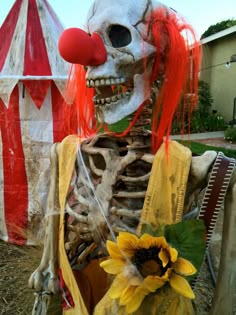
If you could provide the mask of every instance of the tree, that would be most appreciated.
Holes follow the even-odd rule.
[[[220,22],[210,26],[202,35],[201,38],[202,39],[214,34],[231,27],[235,25],[236,25],[236,19],[227,19],[229,20],[224,20]]]

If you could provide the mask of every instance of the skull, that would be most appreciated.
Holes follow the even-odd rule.
[[[156,49],[151,40],[151,35],[148,28],[148,19],[153,9],[159,7],[160,3],[148,0],[142,0],[135,2],[132,0],[121,0],[117,1],[105,0],[96,0],[89,12],[86,24],[86,31],[90,34],[98,33],[103,40],[107,53],[107,61],[99,66],[87,66],[86,81],[87,87],[95,87],[96,93],[94,100],[97,116],[100,121],[110,124],[117,122],[126,116],[136,111],[140,105],[147,101],[150,97],[151,92],[150,79],[151,71],[154,60]]]

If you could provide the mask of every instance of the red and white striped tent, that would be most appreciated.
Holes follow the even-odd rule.
[[[49,154],[52,143],[60,141],[65,137],[65,133],[63,116],[66,105],[63,97],[63,93],[68,73],[68,66],[59,55],[57,45],[59,37],[63,29],[55,13],[46,0],[16,0],[0,29],[0,171],[0,239],[17,244],[24,244],[28,242],[27,237],[20,235],[19,230],[30,230],[37,235],[41,227],[46,207],[46,200],[49,182]]]

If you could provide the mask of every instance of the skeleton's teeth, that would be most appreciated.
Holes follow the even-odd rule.
[[[102,98],[98,99],[94,99],[95,104],[97,105],[102,104],[102,105],[107,104],[111,104],[109,103],[115,102],[122,99],[123,98],[130,96],[131,92],[125,92],[120,94],[114,95],[111,97]]]
[[[108,106],[112,103],[114,103],[124,98],[126,98],[130,96],[132,92],[132,90],[126,90],[126,92],[121,92],[122,88],[121,84],[125,83],[125,79],[123,78],[109,78],[105,79],[98,79],[94,80],[90,79],[87,79],[86,83],[87,87],[94,87],[96,88],[97,96],[95,96],[94,101],[95,105],[99,105]],[[107,91],[102,91],[102,87],[106,88],[107,87],[111,87],[112,85],[116,85],[118,86],[114,89],[111,90],[111,94],[112,94],[112,90],[113,90],[113,95],[109,95],[111,96],[105,94],[110,94],[110,92],[106,90]],[[104,92],[104,96],[102,99],[102,97],[103,92]],[[101,89],[98,88],[101,87]]]
[[[109,86],[114,85],[121,84],[125,83],[125,79],[123,78],[112,78],[108,79],[97,79],[95,80],[91,79],[87,79],[86,82],[86,86],[89,87],[94,87],[105,86]]]
[[[99,87],[100,83],[100,81],[99,80],[95,80],[95,86],[98,87]]]

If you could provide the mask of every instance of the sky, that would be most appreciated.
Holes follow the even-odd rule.
[[[226,0],[222,1],[218,0],[162,0],[161,2],[173,8],[184,16],[187,21],[193,26],[199,36],[211,25],[212,25],[227,19],[236,19],[236,0]],[[48,0],[65,28],[74,27],[82,27],[86,18],[86,14],[93,0]],[[2,24],[6,16],[13,4],[15,0],[0,0],[0,25]],[[140,0],[133,0],[135,2]]]

